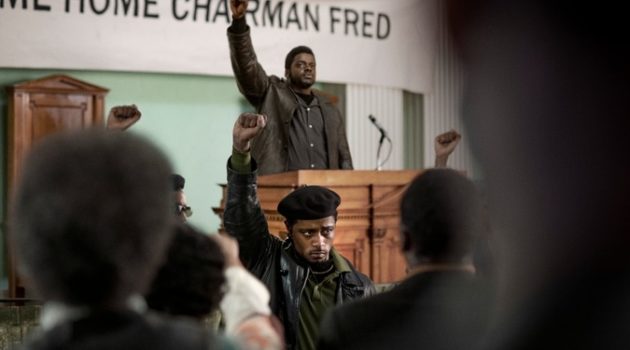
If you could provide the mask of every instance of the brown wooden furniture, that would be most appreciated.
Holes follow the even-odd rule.
[[[31,147],[40,139],[52,133],[63,130],[86,128],[96,125],[103,125],[104,115],[104,98],[109,90],[63,75],[54,75],[39,79],[16,84],[7,88],[8,96],[8,124],[7,133],[8,138],[7,149],[8,173],[7,180],[8,192],[11,193],[16,180],[19,176],[24,157]],[[9,253],[9,287],[8,296],[14,298],[24,297],[24,290],[16,274],[14,257]]]
[[[406,265],[399,248],[399,206],[402,195],[407,185],[421,172],[417,170],[390,171],[335,170],[302,170],[262,176],[258,177],[258,196],[267,219],[270,232],[282,238],[286,237],[286,229],[284,225],[284,219],[276,210],[278,202],[294,189],[302,185],[318,185],[325,186],[337,192],[343,198],[338,211],[338,219],[334,244],[336,249],[376,283],[389,283],[399,281],[406,276]],[[223,196],[220,206],[212,209],[222,217],[226,192],[223,184]]]

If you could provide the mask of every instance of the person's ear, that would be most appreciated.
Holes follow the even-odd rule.
[[[413,244],[409,233],[406,229],[402,228],[401,229],[401,239],[400,246],[402,253],[407,253],[411,252],[413,248]]]
[[[284,223],[287,230],[287,235],[290,239],[292,236],[292,228],[289,224],[289,222],[285,220]]]
[[[290,69],[285,69],[285,77],[289,82],[290,80]]]

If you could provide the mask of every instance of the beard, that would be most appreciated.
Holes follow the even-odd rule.
[[[303,78],[299,78],[291,77],[290,75],[289,79],[292,85],[300,89],[305,89],[309,88],[313,86],[315,82],[315,79],[310,80],[306,80]]]

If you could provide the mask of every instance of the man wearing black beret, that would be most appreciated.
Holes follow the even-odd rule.
[[[236,121],[233,131],[233,152],[227,166],[228,177],[227,196],[224,214],[224,225],[227,232],[238,240],[240,247],[240,257],[244,265],[269,288],[271,296],[270,304],[272,311],[281,321],[284,327],[287,349],[314,349],[317,341],[319,324],[325,311],[335,305],[373,294],[375,289],[368,277],[359,272],[333,248],[333,242],[340,198],[335,192],[321,186],[306,186],[297,189],[282,199],[278,206],[278,212],[284,216],[289,238],[283,241],[269,233],[267,224],[256,194],[256,162],[250,155],[250,141],[266,126],[266,116],[244,112]]]

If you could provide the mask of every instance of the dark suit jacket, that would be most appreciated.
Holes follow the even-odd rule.
[[[323,319],[318,349],[340,349],[349,350],[390,349],[471,349],[484,333],[488,313],[487,300],[489,296],[486,289],[472,274],[465,272],[426,272],[412,276],[390,291],[369,298],[343,305],[333,310]]]

